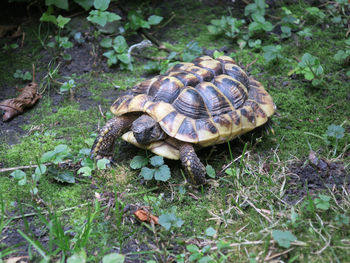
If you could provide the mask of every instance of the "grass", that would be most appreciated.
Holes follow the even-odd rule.
[[[348,262],[350,257],[349,190],[344,186],[350,182],[347,176],[343,187],[317,190],[311,187],[306,195],[294,193],[295,203],[287,202],[291,187],[304,188],[291,179],[296,177],[290,170],[290,164],[298,164],[302,168],[310,164],[308,157],[310,148],[317,152],[319,159],[328,157],[328,165],[343,163],[337,171],[349,175],[349,154],[341,151],[350,144],[349,122],[344,124],[345,134],[339,142],[337,155],[333,156],[333,145],[325,145],[324,140],[310,134],[323,136],[330,124],[340,125],[347,120],[350,110],[345,65],[335,62],[333,56],[339,48],[344,50],[345,28],[334,24],[323,28],[324,23],[306,20],[304,25],[312,28],[312,41],[300,37],[283,40],[282,60],[266,64],[261,51],[247,48],[240,50],[235,40],[208,35],[207,28],[211,20],[230,13],[221,5],[210,8],[199,2],[193,3],[183,1],[176,6],[167,6],[168,10],[176,10],[176,16],[158,37],[173,44],[178,49],[184,48],[192,39],[202,47],[218,50],[226,45],[239,64],[245,66],[257,59],[247,70],[263,83],[274,99],[278,114],[272,117],[275,134],[265,134],[261,128],[228,144],[215,146],[209,158],[207,149],[198,152],[202,161],[213,166],[216,172],[222,171],[205,186],[195,189],[183,179],[179,162],[167,161],[173,176],[167,183],[140,180],[139,172],[131,169],[129,164],[133,156],[145,153],[118,141],[116,154],[118,163],[114,169],[95,171],[93,177],[78,177],[75,184],[58,183],[49,174],[42,177],[38,185],[38,195],[34,196],[29,192],[29,186],[19,186],[12,177],[4,173],[0,175],[1,212],[0,256],[4,258],[19,255],[8,249],[16,236],[31,246],[33,261],[46,257],[62,262],[72,256],[85,258],[89,262],[100,262],[103,257],[111,252],[123,254],[131,262],[153,260],[157,262],[172,261],[187,262],[191,259],[195,262],[260,262],[276,260],[287,262]],[[35,164],[40,157],[60,144],[67,144],[75,157],[81,148],[89,148],[96,131],[105,121],[97,108],[107,109],[119,92],[114,87],[124,90],[144,78],[143,61],[135,59],[133,72],[102,73],[97,76],[94,72],[79,76],[75,90],[78,98],[88,91],[87,100],[71,102],[66,94],[55,95],[52,89],[33,110],[24,113],[29,122],[20,126],[25,132],[18,143],[9,146],[10,135],[3,137],[0,146],[0,163],[5,167]],[[300,75],[287,76],[305,52],[318,57],[322,64],[327,85],[323,87],[314,87]],[[8,68],[8,74],[1,73],[1,86],[16,86],[12,76],[16,69],[31,68],[31,62],[39,60],[39,47],[27,47],[19,52],[25,56],[30,49],[32,59],[15,60],[13,56],[0,55],[0,68]],[[175,218],[169,230],[161,226],[140,222],[133,216],[133,210],[144,205],[157,216],[173,214]],[[293,3],[289,8],[295,15],[302,18],[307,3]],[[274,45],[279,41],[276,35],[262,36],[263,45]],[[233,160],[234,174],[221,170]],[[233,16],[241,18],[243,13],[233,9]],[[153,56],[165,54],[150,47]],[[27,244],[18,248],[25,255],[28,250]],[[180,218],[184,222],[181,227],[174,226]],[[46,65],[39,65],[38,70],[47,69]],[[272,16],[282,16],[279,9]],[[34,170],[26,170],[28,178]],[[35,230],[41,230],[42,235],[35,234]],[[190,26],[194,18],[197,26]],[[39,215],[38,208],[45,214]],[[75,172],[78,167],[70,167]],[[34,217],[25,215],[35,213]]]

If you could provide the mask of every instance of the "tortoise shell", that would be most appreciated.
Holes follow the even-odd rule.
[[[132,88],[131,93],[118,98],[111,107],[112,113],[118,116],[133,112],[145,112],[159,123],[162,128],[169,136],[178,140],[200,145],[207,146],[225,142],[251,130],[265,123],[274,112],[275,108],[272,98],[260,83],[247,75],[235,62],[232,58],[225,56],[214,59],[208,56],[203,56],[196,59],[191,63],[181,63],[174,66],[164,74],[141,82]]]

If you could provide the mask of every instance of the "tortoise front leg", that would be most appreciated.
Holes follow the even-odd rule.
[[[192,144],[188,143],[181,143],[179,147],[180,154],[180,158],[186,174],[188,177],[191,183],[195,185],[200,185],[205,184],[206,180],[205,179],[206,170],[205,167],[197,156],[194,149]]]
[[[100,131],[99,134],[95,140],[91,150],[91,158],[101,159],[103,158],[112,159],[114,151],[116,138],[121,135],[129,129],[132,123],[137,117],[132,115],[122,115],[124,116],[115,117],[109,120],[105,125]]]

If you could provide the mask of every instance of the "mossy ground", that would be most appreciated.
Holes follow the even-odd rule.
[[[184,257],[186,262],[193,253],[185,247],[190,243],[202,248],[210,244],[210,250],[201,256],[210,255],[217,262],[227,256],[227,262],[260,262],[279,259],[285,262],[348,262],[350,258],[349,222],[339,223],[339,216],[349,217],[349,175],[342,189],[319,190],[312,198],[321,193],[330,196],[330,208],[326,211],[312,207],[312,202],[306,196],[295,205],[288,204],[284,198],[288,184],[289,172],[288,165],[297,160],[306,161],[310,148],[325,157],[330,157],[334,147],[325,145],[325,141],[309,133],[323,137],[330,124],[340,125],[345,121],[345,136],[339,142],[337,160],[330,160],[344,163],[344,173],[349,174],[349,153],[339,155],[349,142],[349,117],[350,113],[349,80],[345,75],[344,65],[334,61],[333,56],[340,48],[344,50],[345,28],[326,20],[322,23],[305,19],[305,26],[311,27],[313,35],[311,39],[305,39],[293,33],[293,37],[283,40],[276,35],[260,35],[264,45],[279,44],[283,46],[283,59],[266,65],[261,51],[248,48],[241,50],[233,39],[211,36],[206,29],[211,20],[227,14],[242,19],[244,5],[236,3],[230,11],[219,1],[209,7],[200,1],[173,1],[162,6],[165,19],[174,12],[177,16],[165,27],[154,34],[163,41],[167,41],[180,50],[193,40],[208,50],[226,50],[228,54],[233,53],[236,60],[241,66],[246,66],[256,59],[255,63],[246,69],[261,82],[271,94],[277,107],[277,115],[272,117],[274,134],[266,134],[262,128],[230,143],[233,160],[240,156],[247,142],[247,153],[233,163],[234,175],[219,172],[231,159],[229,147],[225,145],[215,146],[208,158],[209,148],[198,152],[203,163],[212,165],[218,173],[217,179],[209,180],[209,184],[196,190],[184,181],[178,162],[166,161],[173,173],[169,182],[142,182],[137,172],[128,166],[133,156],[143,152],[118,141],[116,153],[118,165],[107,171],[97,171],[92,178],[78,177],[76,184],[61,184],[48,175],[41,178],[37,191],[43,203],[32,199],[29,186],[19,186],[9,174],[2,173],[0,179],[0,189],[2,201],[11,215],[19,216],[35,211],[34,207],[42,207],[43,212],[50,210],[58,213],[66,230],[72,229],[73,235],[87,222],[89,208],[95,215],[88,243],[84,247],[90,262],[98,262],[106,253],[115,252],[127,255],[127,262],[145,262],[151,259],[162,262]],[[79,75],[75,101],[70,100],[68,94],[59,94],[57,86],[44,95],[39,104],[19,117],[19,140],[14,145],[11,138],[18,130],[11,130],[11,122],[2,126],[9,133],[3,133],[0,149],[0,166],[9,167],[36,164],[42,155],[60,144],[68,144],[74,157],[83,148],[89,148],[99,126],[106,122],[99,112],[98,105],[105,111],[120,92],[114,86],[126,89],[142,79],[144,61],[135,59],[133,72],[115,70],[111,73],[91,72]],[[40,62],[41,47],[33,34],[39,28],[36,24],[22,28],[28,34],[26,45],[17,52],[5,52],[0,55],[1,78],[0,87],[6,89],[24,85],[11,77],[17,69],[29,70],[33,62],[38,64],[38,76],[44,76],[47,66]],[[148,207],[157,215],[170,213],[172,207],[176,207],[176,216],[185,222],[180,228],[172,227],[169,232],[159,226],[153,227],[135,220],[126,208],[131,205]],[[325,86],[314,87],[300,75],[287,76],[297,64],[297,60],[306,52],[318,57],[324,69]],[[279,246],[271,236],[271,230],[290,230],[299,241],[294,243],[289,250]],[[5,229],[0,237],[5,243],[0,248],[15,244],[8,238],[16,235],[16,228],[28,231],[16,218]],[[36,235],[37,240],[49,235],[43,223],[35,216],[30,218],[30,230],[42,229],[43,235]],[[287,7],[297,16],[302,17],[308,4],[300,2]],[[205,235],[209,226],[217,231],[214,236]],[[280,8],[270,9],[274,16],[282,15]],[[151,55],[164,55],[153,48],[149,48]],[[1,99],[5,99],[5,94],[12,96],[16,93],[3,91]],[[218,241],[225,241],[228,245],[221,249]],[[26,246],[22,246],[18,254],[26,254]],[[93,202],[100,202],[100,207],[93,206]],[[32,174],[33,170],[26,170],[28,176]],[[96,193],[100,194],[102,199],[96,198]]]

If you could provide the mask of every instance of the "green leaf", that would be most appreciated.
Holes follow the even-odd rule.
[[[181,227],[184,222],[184,221],[176,217],[175,214],[171,213],[169,214],[163,214],[160,216],[158,221],[160,225],[164,227],[167,230],[169,230],[171,226],[180,227]]]
[[[344,136],[345,129],[343,127],[333,124],[332,124],[328,126],[327,132],[327,136],[334,137],[334,138],[339,139],[343,138]]]
[[[218,27],[212,25],[208,25],[207,28],[210,34],[216,35],[220,33],[220,29],[219,31]]]
[[[56,146],[54,150],[55,153],[68,153],[69,149],[69,147],[67,145],[61,144],[57,146]]]
[[[310,37],[312,36],[312,32],[311,28],[307,28],[309,27],[305,28],[301,31],[300,31],[296,33],[300,36],[306,37]]]
[[[304,76],[306,80],[313,80],[315,77],[313,73],[309,70],[305,72],[304,71]]]
[[[63,59],[67,61],[69,61],[73,58],[72,57],[70,54],[64,53],[63,52],[62,57]]]
[[[124,54],[126,53],[117,55],[117,57],[121,62],[125,64],[129,64],[131,62],[131,58],[127,55],[129,54]]]
[[[194,253],[199,251],[199,249],[196,245],[192,244],[188,245],[187,244],[186,248],[189,252]]]
[[[118,15],[114,13],[110,12],[104,12],[107,13],[107,20],[109,23],[112,22],[116,21],[121,20],[121,17]]]
[[[116,52],[120,54],[125,53],[125,52],[128,47],[128,46],[124,37],[120,35],[115,38],[114,37],[113,43],[113,47]]]
[[[37,168],[36,166],[35,173],[37,175],[44,175],[46,173],[47,169],[46,165],[42,164],[40,164]]]
[[[59,8],[66,10],[68,10],[69,6],[68,4],[68,0],[45,0],[45,5],[50,6],[50,5],[54,5]]]
[[[112,254],[105,255],[102,260],[102,263],[123,263],[125,260],[125,256],[121,254],[115,253],[110,253]]]
[[[39,182],[41,178],[41,174],[37,174],[36,173],[32,174],[32,180],[35,182]]]
[[[26,184],[27,180],[27,179],[25,176],[24,178],[18,181],[18,185],[22,186]]]
[[[94,0],[94,5],[95,9],[100,9],[98,10],[104,11],[108,8],[110,1],[111,0]]]
[[[140,175],[146,180],[151,180],[153,177],[155,172],[154,169],[146,168],[148,167],[143,167],[141,170]]]
[[[91,176],[92,174],[92,170],[91,168],[87,166],[84,166],[80,168],[77,172],[78,174],[82,174],[84,176]]]
[[[74,0],[74,2],[75,2],[85,9],[85,11],[87,11],[93,6],[94,0]]]
[[[210,227],[208,227],[205,232],[206,235],[212,237],[215,235],[216,235],[216,230],[214,228]]]
[[[49,151],[49,152],[44,153],[41,158],[41,162],[43,163],[51,161],[55,156],[57,154],[53,151]]]
[[[153,15],[148,18],[148,23],[151,25],[156,25],[160,23],[163,19],[163,17],[155,15]]]
[[[83,250],[79,251],[81,252],[76,252],[71,256],[67,259],[67,263],[85,263],[87,258],[86,252]]]
[[[209,177],[214,178],[216,177],[216,173],[214,169],[211,165],[208,164],[206,167],[206,172]]]
[[[38,189],[39,188],[35,187],[31,189],[30,188],[30,192],[32,195],[36,195],[38,193]]]
[[[319,198],[316,198],[314,201],[314,202],[316,206],[316,208],[326,211],[327,210],[330,208],[330,204],[329,202],[331,198],[325,195],[319,194]]]
[[[152,156],[154,157],[150,158],[150,162],[152,166],[157,167],[162,166],[164,164],[164,160],[163,157],[159,156]]]
[[[285,248],[289,248],[291,244],[291,242],[293,242],[297,240],[297,238],[289,231],[273,230],[272,232],[272,236],[274,240],[278,243],[278,245]]]
[[[267,32],[272,31],[273,27],[273,25],[269,22],[268,21],[266,22],[262,25],[262,29]]]
[[[253,14],[252,15],[252,19],[257,22],[263,24],[267,21],[265,19],[261,14],[255,13]]]
[[[26,178],[26,174],[21,170],[16,170],[14,171],[10,174],[13,178],[17,180],[22,180],[20,179]]]
[[[70,18],[66,18],[60,15],[57,17],[57,22],[58,28],[59,26],[62,30],[66,24],[72,19]]]
[[[148,158],[147,158],[143,156],[136,156],[131,160],[130,167],[133,169],[139,169],[143,167],[148,164]]]
[[[344,214],[337,214],[335,217],[335,223],[336,221],[337,225],[342,226],[348,226],[350,222],[350,220],[349,216],[348,216]]]
[[[202,258],[203,255],[199,252],[198,252],[191,254],[189,258],[188,259],[189,262],[194,262],[201,258]]]
[[[253,22],[249,24],[248,29],[250,31],[257,31],[261,29],[262,28],[261,24],[254,21]]]
[[[106,169],[108,164],[110,164],[110,160],[105,158],[98,160],[97,163],[97,167],[99,170],[103,170]]]
[[[213,57],[216,59],[221,56],[224,56],[224,52],[220,52],[216,50],[215,50],[213,54]]]
[[[169,167],[167,165],[163,165],[156,169],[155,168],[154,176],[156,180],[163,181],[163,182],[167,181],[171,177],[171,173]]]
[[[91,12],[90,10],[89,17],[88,15],[87,20],[91,22],[99,25],[103,27],[106,25],[108,17],[108,16],[109,15],[104,12],[97,10],[92,10]]]
[[[218,261],[216,261],[210,256],[207,255],[203,257],[198,260],[198,263],[214,263]]]
[[[40,21],[45,22],[50,22],[56,25],[57,25],[57,20],[55,16],[48,13],[49,12],[44,12],[40,18]]]
[[[22,78],[24,79],[22,80],[31,80],[32,78],[32,74],[29,72],[25,72]]]
[[[75,178],[72,172],[68,171],[63,172],[65,173],[59,173],[58,175],[54,176],[54,180],[55,179],[60,182],[69,183],[75,183]]]
[[[346,57],[346,54],[344,50],[338,50],[336,54],[334,55],[334,59],[339,62],[343,61]]]

